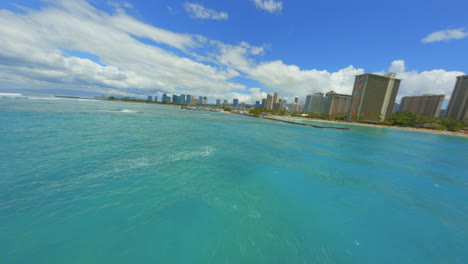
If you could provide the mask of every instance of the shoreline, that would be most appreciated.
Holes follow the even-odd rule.
[[[283,116],[279,116],[275,115],[270,117],[276,119],[286,119],[318,122],[333,123],[340,124],[358,126],[372,127],[379,128],[386,128],[412,131],[423,132],[438,134],[450,135],[468,137],[468,133],[437,130],[424,128],[406,127],[393,126],[362,123],[354,122],[353,123],[344,121],[328,120],[319,119],[313,118],[299,117]]]

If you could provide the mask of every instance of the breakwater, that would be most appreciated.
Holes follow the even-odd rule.
[[[298,125],[308,126],[311,127],[323,129],[333,129],[346,130],[350,130],[350,128],[340,127],[335,127],[323,126],[311,125],[313,124],[298,123],[296,122],[279,119],[273,118],[263,117],[261,117],[265,119],[277,121],[287,123]]]

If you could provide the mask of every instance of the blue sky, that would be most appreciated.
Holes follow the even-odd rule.
[[[283,97],[290,100],[296,95],[305,100],[305,95],[316,92],[334,91],[350,94],[355,75],[367,72],[380,73],[394,71],[402,81],[398,97],[428,93],[443,94],[449,99],[457,76],[468,73],[468,21],[465,14],[468,7],[467,0],[429,1],[283,1],[279,0],[197,1],[82,1],[22,1],[1,1],[0,4],[0,92],[8,92],[83,95],[105,95],[138,96],[186,93],[196,95],[206,95],[212,103],[216,98],[252,102],[260,99],[268,93],[279,91]]]

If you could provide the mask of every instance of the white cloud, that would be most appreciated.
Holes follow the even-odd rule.
[[[445,30],[437,31],[430,34],[426,37],[421,40],[424,43],[429,43],[433,42],[446,41],[454,39],[459,40],[457,39],[462,39],[468,37],[468,32],[463,28],[457,28],[459,29]]]
[[[108,1],[108,5],[109,5],[116,8],[124,8],[131,9],[135,7],[130,3],[126,2],[120,2]]]
[[[448,71],[440,69],[434,69],[436,70],[424,71],[420,72],[414,71],[410,71],[397,74],[397,78],[402,79],[398,93],[397,100],[399,104],[401,97],[406,96],[420,95],[427,94],[445,94],[445,99],[447,102],[450,98],[456,81],[456,77],[464,74],[463,72],[455,71]]]
[[[3,73],[0,77],[0,81],[22,80],[32,83],[62,83],[64,89],[85,91],[97,87],[102,91],[120,89],[132,90],[136,94],[144,94],[150,91],[158,91],[172,92],[182,88],[194,93],[215,91],[224,92],[246,89],[243,85],[228,80],[239,74],[235,71],[207,65],[185,57],[181,57],[158,46],[143,43],[134,37],[152,40],[157,44],[163,44],[184,51],[204,44],[206,40],[201,36],[175,33],[149,25],[130,17],[121,11],[112,15],[96,9],[84,1],[58,1],[39,11],[30,10],[19,15],[6,10],[0,10],[0,42],[3,46],[0,50],[0,64]],[[99,58],[99,63],[81,57],[69,55],[61,49],[91,54]]]
[[[332,90],[339,93],[351,93],[355,75],[364,73],[364,69],[357,69],[352,66],[351,65],[336,72],[329,72],[324,70],[320,71],[315,69],[309,70],[301,70],[297,65],[287,65],[280,61],[275,61],[271,62],[266,62],[261,64],[249,71],[249,76],[253,79],[257,80],[276,91],[280,91],[283,95],[296,95],[304,97],[308,94],[319,92],[325,93]]]
[[[257,8],[260,9],[264,10],[270,13],[278,13],[282,11],[283,5],[282,1],[270,0],[252,0]]]
[[[397,73],[401,73],[405,71],[405,61],[403,60],[396,60],[392,62],[390,67],[389,68],[389,72]]]
[[[207,8],[199,4],[187,2],[185,2],[184,5],[186,11],[191,17],[196,18],[202,19],[223,20],[227,20],[229,17],[228,13],[224,12],[219,12],[212,9]]]
[[[126,14],[124,9],[112,14],[96,9],[86,1],[57,1],[40,10],[24,10],[20,14],[0,9],[0,87],[28,87],[40,90],[44,87],[83,92],[133,96],[163,93],[178,94],[207,95],[210,101],[217,98],[230,100],[237,98],[245,102],[251,103],[266,97],[266,93],[278,91],[285,98],[299,97],[302,102],[307,94],[333,90],[339,93],[350,94],[353,86],[355,75],[366,73],[364,69],[350,65],[336,71],[304,69],[294,65],[289,65],[280,60],[272,61],[262,61],[262,57],[269,49],[268,45],[254,46],[246,42],[233,45],[191,34],[182,34],[149,25]],[[418,95],[426,93],[445,94],[449,98],[457,76],[464,73],[439,69],[420,72],[414,71],[406,71],[403,59],[391,62],[390,70],[398,73],[398,77],[403,79],[398,96]],[[236,81],[235,77],[257,81],[263,85],[263,89],[247,87]],[[204,54],[197,53],[199,46],[208,53]],[[176,49],[178,54],[170,51]]]

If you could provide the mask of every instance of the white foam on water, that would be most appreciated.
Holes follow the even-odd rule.
[[[181,152],[169,156],[169,160],[171,161],[190,160],[201,157],[206,157],[211,156],[214,152],[215,151],[213,147],[209,146],[206,146],[201,148],[201,150],[197,151],[193,151]]]
[[[14,97],[12,98],[17,97],[25,97],[20,93],[0,93],[0,97],[6,97],[4,98]]]
[[[128,113],[136,113],[136,111],[125,109],[123,109],[117,112]]]
[[[126,171],[126,170],[149,166],[151,162],[150,161],[147,157],[141,157],[139,158],[123,160],[119,161],[118,164],[113,165],[113,171],[116,172]]]
[[[97,110],[95,111],[101,112],[116,113],[137,113],[137,111],[126,109],[122,109],[118,110]]]
[[[130,160],[130,167],[132,168],[136,168],[149,166],[149,160],[145,157],[141,157],[143,158],[133,159],[135,160]]]

